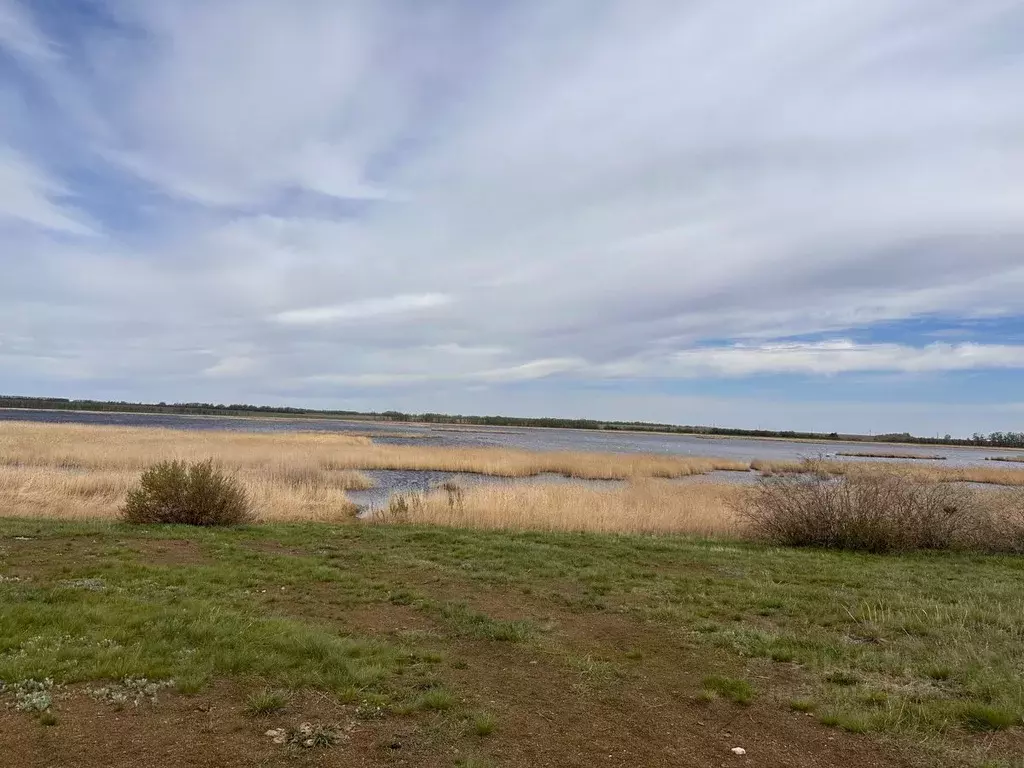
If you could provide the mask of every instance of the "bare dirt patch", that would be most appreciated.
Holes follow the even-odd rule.
[[[411,606],[386,603],[375,603],[354,608],[346,613],[345,618],[347,624],[357,631],[369,634],[399,635],[409,631],[427,632],[435,630],[435,623],[422,613]]]
[[[699,703],[691,694],[696,680],[684,669],[672,677],[654,676],[617,684],[610,690],[577,685],[562,665],[524,653],[521,649],[468,642],[459,648],[467,668],[454,671],[461,690],[472,691],[474,703],[495,713],[499,724],[488,749],[502,764],[540,766],[648,766],[655,768],[701,767],[738,764],[732,748],[745,748],[747,764],[782,768],[792,766],[855,766],[861,768],[912,765],[906,759],[868,739],[826,729],[804,715],[778,712],[777,708],[755,704],[745,708],[724,702]]]
[[[207,565],[213,562],[203,551],[197,542],[181,539],[169,539],[165,540],[135,540],[130,547],[137,552],[141,561],[148,565],[169,566],[182,566]]]
[[[435,729],[407,718],[367,721],[360,718],[356,705],[340,705],[327,696],[310,692],[293,695],[282,713],[254,718],[244,714],[245,688],[225,683],[195,697],[162,692],[157,702],[119,710],[90,698],[82,687],[59,701],[56,725],[45,726],[32,716],[0,708],[0,755],[6,756],[3,764],[27,768],[161,768],[165,766],[199,768],[306,766],[422,766],[451,765],[454,749],[439,742]],[[295,729],[304,723],[330,724],[341,735],[335,746],[310,748],[276,743],[265,732],[276,728]]]

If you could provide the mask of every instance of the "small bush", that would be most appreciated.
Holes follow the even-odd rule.
[[[809,462],[803,474],[763,478],[741,504],[739,513],[750,525],[753,533],[779,544],[865,551],[877,553],[974,547],[978,525],[983,517],[976,495],[972,490],[947,483],[924,481],[896,472],[852,472],[842,477],[831,476],[815,462]]]
[[[179,461],[162,462],[151,467],[143,473],[138,487],[130,491],[123,512],[124,521],[141,524],[166,523],[205,526],[229,526],[252,522],[253,517],[246,493],[234,479],[215,467],[211,460],[189,464]]]

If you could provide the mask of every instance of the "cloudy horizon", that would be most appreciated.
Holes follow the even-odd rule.
[[[816,431],[954,434],[1024,429],[1024,77],[1024,5],[1018,0],[888,0],[660,1],[470,2],[213,0],[0,2],[0,393],[118,400],[236,402],[348,409],[576,417]]]

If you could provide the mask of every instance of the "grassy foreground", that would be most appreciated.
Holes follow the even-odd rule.
[[[0,764],[49,765],[73,755],[75,765],[716,765],[734,758],[729,748],[742,745],[756,765],[1022,765],[1024,700],[1024,558],[943,554],[883,557],[660,537],[457,530],[401,525],[280,524],[223,531],[4,519],[0,521],[0,674],[10,708],[0,708]],[[51,705],[40,712],[33,683],[52,677]],[[317,746],[289,746],[306,721]],[[187,738],[165,738],[195,723]]]

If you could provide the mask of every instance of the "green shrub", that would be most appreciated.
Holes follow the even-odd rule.
[[[202,526],[220,526],[237,525],[252,522],[253,518],[248,497],[236,480],[214,466],[211,460],[189,464],[181,461],[167,461],[156,464],[143,473],[138,487],[130,491],[122,511],[125,522],[142,524],[163,523],[184,524]]]

